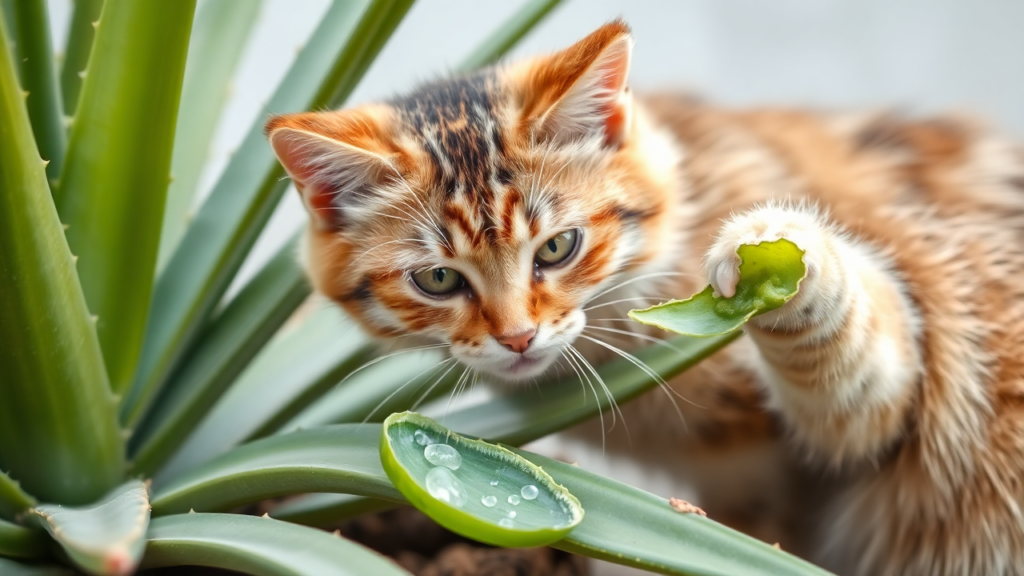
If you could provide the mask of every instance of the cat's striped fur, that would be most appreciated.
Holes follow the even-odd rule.
[[[641,332],[640,326],[615,321],[646,301],[689,295],[708,281],[728,295],[736,282],[735,249],[741,243],[787,236],[806,250],[809,274],[795,300],[749,324],[747,337],[670,383],[689,403],[679,403],[687,427],[664,396],[651,394],[624,408],[636,454],[686,462],[709,514],[804,555],[844,574],[1024,574],[1024,297],[1024,152],[964,120],[907,120],[883,114],[842,115],[794,110],[729,111],[673,94],[635,96],[625,87],[632,39],[626,26],[615,21],[562,52],[426,85],[406,97],[349,110],[275,117],[266,128],[276,152],[301,191],[312,216],[305,257],[313,284],[381,338],[406,335],[450,345],[451,355],[482,374],[516,381],[543,373],[554,364],[584,368],[567,346],[573,344],[593,363],[612,353],[596,341],[640,343],[614,330]],[[442,266],[462,273],[468,287],[441,300],[414,287],[412,274]],[[536,268],[533,256],[546,241],[566,229],[580,231],[577,251],[560,267]],[[519,337],[526,351],[501,344]]]

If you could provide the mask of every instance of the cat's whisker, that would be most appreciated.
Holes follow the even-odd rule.
[[[585,378],[586,384],[594,395],[596,404],[599,411],[599,420],[600,424],[602,452],[605,450],[606,438],[606,428],[604,422],[603,409],[598,395],[589,376],[583,368],[578,359],[574,356],[573,352],[577,353],[571,344],[566,343],[566,347],[563,352],[567,352],[566,358],[574,364],[574,368],[580,376],[581,387],[583,387],[583,395],[584,405],[586,404],[586,387],[584,387],[584,380]]]
[[[352,264],[354,264],[367,255],[379,248],[390,244],[413,243],[420,243],[428,246],[432,245],[430,241],[411,238],[404,238],[389,241],[372,247],[368,249],[352,260]]]
[[[430,394],[444,379],[458,363],[454,357],[451,357],[443,363],[452,362],[452,365],[445,370],[417,400],[413,404],[410,408],[410,410],[415,411]]]
[[[627,337],[631,337],[658,344],[674,351],[682,353],[682,350],[675,346],[665,339],[655,337],[640,333],[605,327],[587,325],[584,330],[590,329],[603,331],[622,335]]]
[[[358,367],[343,378],[335,387],[339,387],[343,384],[350,378],[359,372],[389,358],[399,355],[412,352],[444,348],[450,347],[450,344],[436,344],[434,345],[428,345],[410,348],[401,350],[381,356],[375,358]]]
[[[597,321],[606,322],[621,322],[636,323],[636,321],[629,318],[588,318],[588,322],[593,322]]]
[[[429,368],[422,371],[412,377],[386,397],[373,408],[361,422],[366,423],[374,414],[397,394],[403,390],[407,386],[417,379],[427,375],[423,383],[416,387],[417,390],[423,386],[433,373],[437,371],[452,358],[440,360]]]
[[[570,344],[568,348],[576,355],[578,360],[590,371],[600,385],[611,407],[613,419],[609,432],[613,430],[617,422],[616,413],[618,418],[622,420],[623,426],[630,444],[631,440],[628,428],[625,421],[625,418],[613,395],[601,376],[593,366],[575,347]]]
[[[700,407],[700,406],[687,399],[671,388],[663,378],[644,363],[634,356],[620,349],[605,342],[583,334],[579,336],[604,347],[626,359],[642,370],[649,376],[655,380],[671,402],[685,428],[686,422],[681,410],[673,395],[677,396],[681,399],[695,406]]]
[[[456,383],[451,392],[442,417],[442,423],[446,418],[452,402],[460,393],[461,386],[469,373],[471,367],[466,366],[464,370],[456,382]]]
[[[697,275],[686,273],[667,271],[661,272],[653,272],[630,278],[616,285],[602,291],[586,300],[585,304],[611,292],[640,281],[652,278],[661,277],[690,277],[697,278]]]
[[[635,297],[625,298],[602,303],[580,309],[584,312],[604,307],[622,303],[640,300],[659,300],[666,301],[671,299],[661,296],[637,296]]]

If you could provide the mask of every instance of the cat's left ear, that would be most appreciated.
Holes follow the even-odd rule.
[[[571,141],[594,137],[602,137],[607,146],[618,147],[626,137],[630,126],[631,98],[626,84],[630,63],[633,41],[629,27],[623,21],[614,21],[605,25],[570,47],[558,53],[529,62],[525,70],[514,71],[526,74],[520,81],[523,91],[523,120],[525,127],[544,140]]]

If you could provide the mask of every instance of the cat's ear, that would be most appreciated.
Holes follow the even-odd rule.
[[[335,230],[343,227],[347,214],[369,202],[374,195],[374,188],[381,186],[397,175],[391,167],[393,152],[388,145],[378,122],[373,115],[358,111],[291,114],[273,117],[267,124],[265,130],[274,152],[299,191],[315,228],[322,230]]]
[[[565,50],[530,62],[525,81],[523,119],[540,139],[572,141],[590,137],[602,137],[607,146],[618,146],[624,139],[629,129],[631,105],[631,99],[626,85],[633,42],[629,27],[623,21],[615,21],[605,25]]]

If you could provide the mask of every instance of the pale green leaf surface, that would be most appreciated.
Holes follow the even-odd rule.
[[[172,153],[176,117],[195,0],[178,0],[174,2],[138,2],[134,0],[107,0],[97,29],[92,58],[72,128],[63,169],[54,196],[72,252],[78,256],[77,270],[91,312],[98,317],[97,328],[113,392],[123,394],[133,377],[147,321]]]
[[[802,250],[788,239],[754,245],[742,245],[736,250],[741,259],[739,267],[740,277],[734,296],[727,298],[714,296],[711,285],[687,300],[673,301],[642,310],[633,310],[629,314],[634,320],[677,333],[694,336],[712,336],[724,334],[738,329],[753,316],[779,308],[793,297],[806,273]]]
[[[98,498],[117,482],[123,471],[123,447],[99,343],[48,186],[42,162],[39,157],[6,36],[6,27],[0,23],[0,200],[0,342],[0,399],[0,458],[12,476],[18,478],[27,491],[45,500],[81,503]]]
[[[253,436],[262,428],[277,422],[281,424],[339,382],[368,359],[367,339],[351,320],[333,306],[321,301],[315,301],[311,312],[295,325],[285,327],[254,359],[181,448],[157,474],[157,484],[164,484],[197,465],[223,453]]]
[[[412,504],[443,526],[459,534],[491,545],[509,547],[527,547],[547,545],[559,540],[582,521],[585,513],[578,500],[540,468],[503,447],[463,437],[416,413],[404,412],[391,415],[384,421],[380,445],[381,462],[390,481]]]
[[[380,465],[379,452],[380,424],[330,426],[270,437],[241,446],[184,474],[165,485],[156,486],[153,501],[154,515],[165,515],[189,511],[221,511],[242,504],[280,496],[310,492],[344,492],[399,501],[403,498],[386,478]]]
[[[181,238],[187,225],[188,215],[197,191],[200,175],[209,155],[210,145],[222,109],[228,97],[234,72],[252,28],[262,7],[262,0],[207,0],[199,6],[190,40],[173,151],[171,172],[173,179],[168,189],[160,243],[157,270],[163,269]]]
[[[46,557],[48,539],[45,532],[28,528],[2,520],[0,520],[0,556],[13,558],[36,559]],[[6,574],[1,570],[0,574]]]
[[[194,350],[174,374],[129,444],[129,451],[135,473],[150,477],[176,451],[195,427],[210,411],[220,397],[297,307],[310,294],[310,287],[297,262],[297,248],[294,241],[285,246],[216,317],[197,342]]]
[[[565,538],[552,546],[571,552],[666,574],[716,576],[799,575],[822,575],[826,572],[798,558],[699,515],[680,513],[670,506],[668,500],[562,462],[520,450],[513,450],[538,465],[578,498],[587,512],[582,523]]]
[[[35,523],[46,529],[79,568],[95,575],[118,575],[130,573],[138,563],[145,546],[145,537],[150,518],[148,489],[141,481],[132,480],[111,491],[107,496],[92,505],[81,507],[70,507],[53,504],[38,505],[26,513],[26,521]]]
[[[143,568],[173,566],[205,566],[229,569],[259,576],[396,576],[409,574],[389,559],[347,540],[329,533],[268,518],[229,514],[197,514],[176,515],[155,519],[151,526]]]
[[[73,572],[60,566],[52,565],[25,564],[11,560],[0,558],[0,573],[4,576],[74,576]]]
[[[123,407],[122,420],[130,426],[136,425],[184,352],[191,345],[226,290],[274,209],[287,185],[284,174],[263,134],[262,120],[267,114],[260,114],[261,121],[253,126],[196,215],[156,284],[147,334],[137,377]],[[410,6],[412,0],[376,0],[352,3],[338,0],[333,3],[268,104],[265,113],[275,114],[338,105],[346,97]]]

